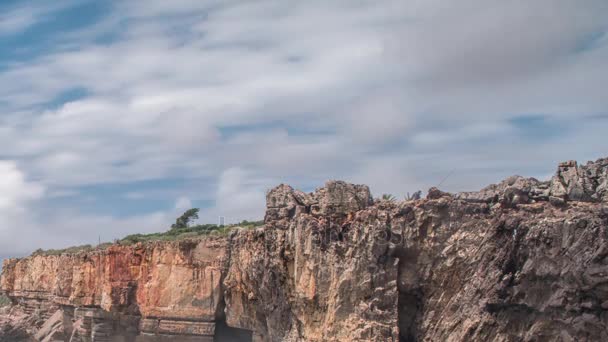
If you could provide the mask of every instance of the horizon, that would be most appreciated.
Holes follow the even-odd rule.
[[[577,160],[580,164],[606,156],[605,132],[608,128],[608,100],[603,91],[608,75],[608,2],[599,0],[585,2],[540,0],[534,3],[472,0],[456,4],[439,1],[366,1],[218,1],[151,1],[144,3],[63,0],[50,3],[42,1],[6,1],[0,4],[0,111],[0,239],[0,264],[5,257],[29,255],[33,250],[58,248],[109,241],[132,234],[165,231],[184,209],[200,208],[201,223],[211,223],[222,215],[230,223],[263,218],[265,190],[283,182],[308,193],[332,178],[369,186],[376,196],[387,192],[398,197],[439,184],[446,192],[475,191],[515,174],[547,180],[561,161]]]

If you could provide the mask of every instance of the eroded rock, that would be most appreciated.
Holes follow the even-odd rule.
[[[20,340],[123,341],[212,341],[218,326],[236,330],[249,341],[520,341],[557,340],[608,341],[608,210],[606,206],[606,158],[581,167],[572,162],[560,164],[556,176],[548,183],[516,176],[477,192],[451,195],[432,188],[427,198],[405,202],[373,201],[368,187],[333,180],[309,195],[283,184],[267,193],[266,226],[250,230],[242,229],[223,237],[121,246],[90,252],[49,256],[38,255],[5,261],[0,287],[16,304],[0,317],[0,339]]]

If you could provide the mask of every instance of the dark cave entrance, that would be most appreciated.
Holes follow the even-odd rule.
[[[417,342],[417,318],[421,303],[418,295],[406,293],[399,293],[398,304],[398,317],[399,339],[400,342]]]
[[[220,320],[215,322],[215,336],[213,339],[214,342],[249,342],[253,341],[253,333],[251,330],[239,329],[230,327],[226,324],[226,320]]]
[[[398,292],[398,318],[399,342],[416,342],[418,333],[417,328],[419,317],[422,311],[422,293],[419,284],[419,280],[417,272],[417,252],[400,249],[395,256],[399,259],[398,266],[398,276],[397,280]]]
[[[216,321],[214,342],[252,342],[253,335],[252,331],[248,330],[229,327],[226,323],[224,319]]]
[[[227,325],[226,320],[225,308],[226,308],[225,298],[222,296],[215,315],[215,324],[216,322],[214,337],[213,342],[253,342],[253,332],[249,330],[236,328],[231,327]],[[223,278],[222,281],[223,284]]]

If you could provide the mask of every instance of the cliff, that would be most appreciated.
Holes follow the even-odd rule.
[[[304,193],[282,184],[268,193],[264,228],[234,231],[229,235],[177,241],[153,242],[57,256],[35,255],[27,258],[5,260],[0,287],[15,304],[0,319],[0,340],[83,341],[261,341],[608,341],[608,158],[581,166],[573,162],[561,163],[555,176],[548,182],[515,176],[477,192],[449,194],[433,188],[425,199],[404,202],[373,200],[367,187],[333,180],[313,193]]]

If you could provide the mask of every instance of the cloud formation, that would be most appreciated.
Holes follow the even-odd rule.
[[[0,161],[0,210],[6,214],[9,213],[23,211],[25,206],[29,201],[38,199],[42,197],[44,191],[43,187],[38,184],[27,182],[23,174],[18,168],[14,161]]]
[[[36,200],[39,215],[4,219],[0,249],[22,254],[32,248],[93,241],[100,235],[116,238],[136,229],[148,231],[161,230],[172,221],[176,206],[202,205],[202,221],[215,222],[219,215],[235,220],[262,218],[265,190],[283,181],[310,191],[328,179],[340,178],[372,185],[373,192],[401,195],[438,184],[449,175],[442,186],[451,191],[474,189],[514,173],[539,176],[550,174],[556,161],[567,159],[590,160],[605,155],[608,101],[603,91],[608,77],[608,3],[603,0],[552,0],[526,1],[470,0],[451,2],[435,0],[229,1],[159,1],[106,3],[87,24],[54,30],[54,19],[74,7],[87,5],[79,1],[58,1],[47,7],[9,7],[0,18],[0,39],[17,39],[15,50],[31,51],[33,44],[44,46],[44,51],[25,55],[0,57],[0,156],[10,161],[0,165],[9,182],[1,183],[0,208],[27,209]],[[14,247],[12,237],[22,224],[43,238]],[[35,42],[27,33],[43,25],[46,29]],[[104,189],[122,193],[110,198]],[[125,214],[119,208],[134,208]]]

